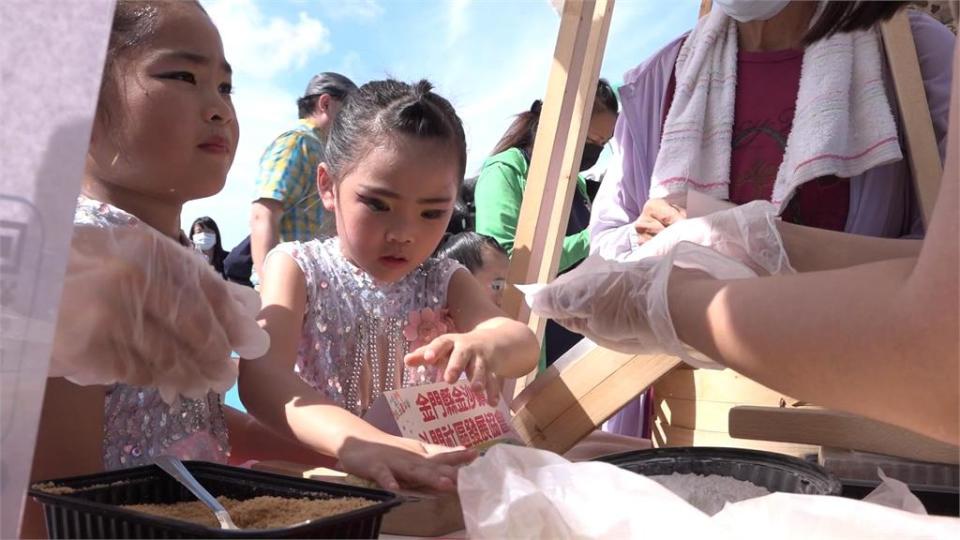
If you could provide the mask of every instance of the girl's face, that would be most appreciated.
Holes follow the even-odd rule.
[[[491,300],[498,306],[501,306],[502,302],[503,293],[506,283],[507,274],[509,269],[509,259],[505,254],[488,246],[483,246],[481,253],[482,266],[473,273],[474,278],[489,292]]]
[[[107,93],[115,98],[100,106],[107,109],[109,117],[99,114],[93,130],[88,158],[88,172],[95,180],[175,204],[212,195],[222,189],[238,143],[239,130],[231,97],[231,70],[225,59],[219,34],[210,19],[196,6],[189,4],[173,5],[159,13],[157,28],[140,47],[128,52],[115,63],[116,92]]]
[[[336,184],[327,172],[325,164],[321,164],[318,179],[322,199],[326,210],[335,212],[337,230],[344,256],[379,281],[394,282],[402,278],[427,259],[437,246],[449,222],[459,182],[457,159],[446,141],[416,139],[395,134],[373,148]]]

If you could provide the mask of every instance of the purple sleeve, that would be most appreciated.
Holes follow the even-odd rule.
[[[917,52],[918,59],[934,131],[938,144],[941,161],[945,160],[949,117],[949,107],[953,65],[952,61],[956,36],[941,23],[926,13],[915,10],[909,10],[908,15]],[[914,207],[912,213],[914,217],[907,238],[923,238],[924,228],[917,198],[913,197],[911,203]]]
[[[637,241],[633,225],[648,198],[650,179],[659,148],[661,125],[664,114],[664,99],[673,71],[677,55],[686,33],[670,43],[624,76],[625,84],[619,89],[622,108],[615,130],[611,163],[594,203],[589,229],[591,236],[591,253],[611,258],[631,250]]]
[[[645,198],[645,193],[638,193],[638,183],[634,163],[637,152],[625,114],[621,115],[617,121],[613,143],[613,153],[609,167],[595,199],[589,227],[591,254],[598,254],[606,258],[614,258],[618,255],[630,251],[636,242],[633,223],[640,214]]]
[[[926,13],[910,9],[909,17],[933,125],[940,149],[941,159],[945,158],[947,132],[949,116],[949,107],[955,37],[949,29]]]

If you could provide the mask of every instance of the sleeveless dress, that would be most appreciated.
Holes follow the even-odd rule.
[[[345,258],[341,251],[339,239],[335,238],[279,244],[270,254],[285,253],[295,261],[305,276],[307,298],[295,369],[300,378],[338,405],[362,417],[373,401],[386,391],[424,382],[422,373],[403,367],[403,358],[406,353],[442,334],[455,331],[446,313],[448,284],[453,274],[463,267],[454,260],[430,258],[399,281],[392,283],[379,282]]]

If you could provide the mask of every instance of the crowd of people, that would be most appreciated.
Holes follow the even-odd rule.
[[[61,309],[33,471],[35,480],[147,464],[157,454],[238,464],[250,459],[283,459],[342,468],[393,490],[405,485],[454,490],[458,466],[476,458],[474,450],[432,445],[387,434],[362,418],[384,391],[434,380],[454,382],[463,377],[495,404],[503,382],[553,362],[581,338],[570,320],[548,326],[545,343],[499,308],[542,104],[538,99],[511,124],[480,170],[469,205],[463,202],[467,142],[456,108],[427,82],[372,81],[358,86],[342,74],[316,74],[297,103],[299,123],[275,139],[262,155],[250,212],[250,237],[227,253],[214,220],[198,218],[184,235],[179,224],[183,204],[221,191],[240,136],[231,95],[231,71],[215,25],[197,1],[118,1],[77,212],[62,305],[84,305],[82,321]],[[563,243],[560,272],[570,271],[591,254],[618,260],[657,238],[688,242],[685,194],[691,189],[738,204],[767,200],[792,266],[802,271],[728,282],[677,269],[669,279],[669,320],[674,337],[764,384],[814,402],[895,423],[956,444],[958,399],[958,144],[947,145],[948,126],[960,130],[954,34],[922,13],[909,14],[933,124],[946,165],[939,201],[929,224],[922,221],[891,88],[876,28],[903,6],[895,2],[716,2],[695,27],[628,73],[619,91],[599,80],[579,170],[590,170],[606,145],[613,154],[596,198],[580,175]],[[644,436],[643,401],[626,408],[613,430]],[[749,265],[751,250],[731,251],[726,238],[712,237],[699,243]],[[474,230],[448,231],[454,209],[475,206]],[[247,413],[225,406],[221,395],[236,381]],[[638,333],[649,332],[649,317],[618,305]],[[636,294],[611,288],[597,303],[612,305]],[[67,441],[73,450],[68,461],[57,453]]]

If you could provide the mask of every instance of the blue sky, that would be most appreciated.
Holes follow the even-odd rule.
[[[226,250],[248,235],[248,217],[259,156],[272,139],[296,123],[296,102],[313,73],[337,70],[359,83],[389,77],[410,81],[426,78],[435,84],[436,91],[451,101],[464,121],[468,145],[468,176],[475,173],[512,118],[544,94],[560,20],[549,0],[201,0],[221,32],[228,60],[234,65],[234,97],[241,128],[241,141],[224,190],[216,196],[186,204],[182,217],[184,230],[198,216],[209,215],[220,225]],[[617,84],[624,73],[694,24],[700,0],[617,0],[600,75]]]

